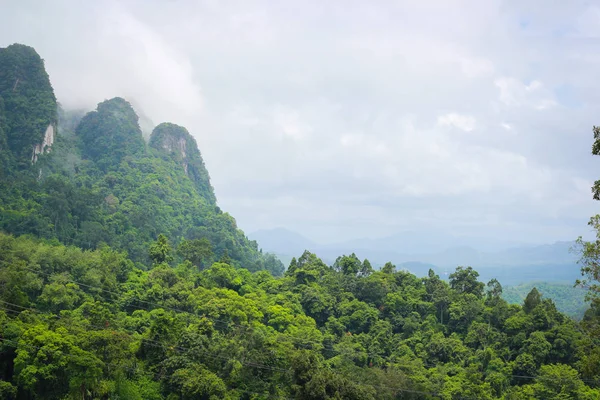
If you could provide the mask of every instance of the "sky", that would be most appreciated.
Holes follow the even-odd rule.
[[[589,236],[588,219],[600,209],[592,199],[590,187],[600,176],[599,160],[591,156],[592,126],[600,122],[600,2],[572,0],[501,1],[497,0],[391,1],[268,1],[166,0],[76,1],[0,0],[0,43],[1,47],[17,42],[34,46],[44,60],[58,99],[65,108],[92,109],[102,100],[120,95],[130,101],[138,112],[156,124],[167,121],[186,126],[197,140],[221,208],[232,214],[245,232],[285,226],[323,244],[364,237],[381,237],[406,230],[539,243]]]

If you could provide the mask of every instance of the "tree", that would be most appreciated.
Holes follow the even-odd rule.
[[[396,270],[396,266],[394,265],[390,262],[386,262],[386,264],[382,267],[381,272],[388,274],[393,274]]]
[[[184,240],[181,242],[177,249],[180,256],[185,260],[187,260],[199,268],[205,267],[207,262],[210,262],[214,255],[212,251],[212,247],[209,240],[205,238],[200,239]]]
[[[364,277],[369,276],[373,271],[373,270],[372,266],[368,259],[364,259],[362,265],[362,266],[359,272],[359,276]]]
[[[489,299],[497,299],[501,297],[503,291],[502,286],[498,280],[494,278],[487,283],[487,288],[488,288],[487,292]]]
[[[535,309],[541,302],[541,295],[538,290],[534,287],[525,298],[523,308],[526,313],[529,313]]]
[[[353,252],[350,256],[346,256],[346,255],[338,257],[334,263],[333,268],[337,271],[341,272],[345,275],[349,275],[356,276],[361,269],[363,265],[356,255]]]
[[[578,372],[573,368],[567,365],[561,364],[556,364],[552,365],[545,365],[540,368],[540,372],[535,384],[533,385],[537,400],[538,399],[588,399],[597,398],[599,392],[595,390],[591,390],[587,388],[580,378]]]
[[[483,297],[484,283],[478,281],[479,274],[474,270],[470,266],[466,268],[459,266],[454,273],[450,274],[450,287],[460,293],[469,293],[473,294],[479,298]]]
[[[157,239],[156,242],[151,245],[149,249],[149,255],[154,264],[167,263],[172,261],[171,251],[172,251],[171,247],[166,236],[162,234],[160,234]]]
[[[593,303],[600,304],[600,213],[590,218],[588,225],[594,230],[596,238],[595,241],[585,241],[580,236],[577,240],[575,249],[580,255],[581,274],[585,278],[576,281],[576,286],[580,286],[588,289],[587,300],[591,300]],[[592,154],[597,156],[600,155],[600,126],[593,126],[593,133],[594,141],[592,145]],[[600,200],[600,180],[596,180],[592,188],[593,200]]]
[[[225,384],[218,376],[201,365],[194,364],[189,367],[176,370],[170,377],[170,381],[173,386],[178,389],[182,399],[188,400],[197,399],[211,399],[222,398],[226,390]]]
[[[436,316],[442,325],[444,322],[444,315],[447,313],[451,294],[447,283],[441,280],[432,269],[429,269],[428,274],[428,278],[424,278],[425,288],[430,300],[437,309]]]
[[[229,255],[229,253],[227,249],[224,249],[224,250],[218,262],[221,263],[230,265],[234,262],[233,261]]]
[[[15,361],[15,371],[19,384],[32,394],[42,394],[43,398],[63,398],[70,390],[85,392],[94,390],[102,371],[102,362],[94,355],[82,349],[74,344],[75,338],[63,328],[59,328],[56,332],[46,329],[43,325],[35,325],[24,332],[20,340]]]
[[[588,223],[594,231],[596,236],[596,240],[588,242],[579,237],[577,240],[577,245],[576,249],[580,255],[581,274],[585,278],[576,281],[576,285],[588,289],[587,299],[600,304],[600,214],[592,217]],[[594,185],[594,198],[596,199],[600,192],[600,180]]]

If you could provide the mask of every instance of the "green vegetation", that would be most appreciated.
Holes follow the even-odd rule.
[[[79,138],[82,158],[93,161],[96,168],[103,172],[116,170],[126,157],[132,159],[145,155],[145,143],[138,122],[138,117],[129,103],[121,98],[115,98],[98,104],[97,110],[87,113],[77,126],[76,133]]]
[[[58,110],[50,84],[41,60],[31,47],[14,45],[0,51],[0,92],[5,105],[4,112],[0,106],[0,133],[5,133],[2,121],[7,120],[9,151],[3,151],[5,171],[11,171],[2,178],[3,189],[0,193],[0,230],[17,235],[29,234],[88,249],[107,244],[116,249],[125,250],[134,262],[149,264],[147,247],[163,232],[175,246],[187,240],[208,240],[210,252],[205,252],[201,267],[227,256],[236,267],[243,266],[252,271],[266,269],[281,276],[284,266],[276,257],[261,252],[256,242],[248,240],[231,216],[218,208],[206,169],[195,141],[184,127],[166,123],[158,125],[150,138],[150,147],[145,144],[135,111],[125,99],[117,98],[101,102],[95,110],[84,115]],[[33,145],[42,142],[47,124],[56,124],[57,119],[59,132],[50,150],[42,151],[32,164]],[[0,135],[0,147],[7,141]],[[44,107],[39,106],[40,99],[44,100]],[[53,109],[52,113],[47,112],[47,105]]]
[[[308,251],[292,264],[282,279],[263,271],[254,273],[219,262],[200,270],[189,260],[174,264],[168,239],[162,235],[149,247],[153,267],[142,271],[124,254],[105,247],[91,251],[30,238],[0,235],[0,374],[6,398],[66,399],[111,399],[122,398],[183,399],[208,398],[252,399],[283,398],[314,399],[342,398],[357,399],[496,399],[597,398],[600,368],[593,354],[598,342],[533,290],[523,306],[507,304],[501,297],[501,284],[492,280],[485,289],[472,268],[457,268],[447,284],[432,272],[423,280],[407,272],[398,272],[390,263],[377,273],[355,256],[341,256],[331,268]]]
[[[68,130],[70,115],[61,112],[60,133],[53,149],[30,168],[5,180],[6,190],[1,195],[0,229],[13,234],[33,234],[40,237],[58,239],[61,243],[72,244],[91,250],[104,243],[127,252],[135,262],[148,263],[147,247],[162,232],[177,246],[183,240],[207,239],[210,243],[213,256],[206,263],[217,260],[225,254],[232,258],[236,267],[242,265],[251,270],[267,269],[279,276],[283,271],[283,265],[273,257],[261,254],[256,242],[248,240],[230,215],[221,211],[214,202],[214,196],[207,175],[202,183],[193,175],[194,181],[186,174],[185,165],[151,147],[146,148],[133,109],[124,99],[116,98],[99,104],[98,109],[84,116],[73,133]],[[187,172],[196,171],[203,165],[197,149]]]
[[[0,48],[0,177],[7,174],[9,170],[25,168],[31,163],[34,147],[43,143],[44,135],[48,126],[56,124],[57,120],[56,114],[57,106],[56,99],[42,60],[32,47],[19,44],[14,44],[5,48]]]
[[[287,271],[275,256],[264,253],[237,228],[234,218],[219,209],[198,147],[185,128],[165,122],[154,129],[148,147],[143,140],[135,111],[124,98],[103,101],[90,113],[55,111],[46,119],[26,111],[47,95],[46,78],[19,95],[24,108],[0,107],[0,139],[5,173],[0,180],[0,252],[0,399],[279,399],[600,399],[600,341],[597,299],[580,324],[558,311],[554,303],[533,287],[520,304],[508,304],[502,297],[502,286],[495,278],[485,285],[471,267],[458,267],[446,283],[432,269],[423,279],[387,263],[378,272],[354,254],[338,257],[330,267],[309,251],[292,260]],[[54,117],[58,120],[58,135],[49,152],[41,151],[35,159],[30,155]],[[596,280],[600,242],[585,244],[584,273]],[[42,62],[32,49],[17,45],[18,54],[29,54],[29,65],[18,58],[15,65],[28,71]],[[6,88],[13,75],[0,75],[0,88]],[[1,72],[13,66],[4,57]],[[26,132],[13,129],[28,125]],[[14,132],[23,133],[16,142]]]
[[[581,319],[588,308],[589,310],[589,303],[585,301],[586,290],[579,288],[575,288],[572,283],[536,282],[529,282],[517,286],[505,287],[503,293],[503,297],[509,304],[521,304],[525,299],[528,293],[535,287],[545,298],[552,299],[558,310],[576,319]]]
[[[213,189],[210,183],[209,175],[206,169],[195,140],[184,127],[169,123],[162,123],[155,128],[151,136],[149,145],[182,165],[187,175],[191,179],[199,193],[212,204],[216,204],[216,200]]]

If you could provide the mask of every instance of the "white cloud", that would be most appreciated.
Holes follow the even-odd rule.
[[[499,91],[499,100],[504,104],[508,106],[526,106],[541,110],[557,105],[552,95],[539,80],[535,80],[526,85],[515,78],[509,77],[502,77],[495,80],[495,84]]]
[[[438,125],[443,126],[453,126],[464,131],[469,132],[475,129],[476,123],[475,118],[471,116],[454,113],[449,113],[444,115],[439,116],[437,121]]]
[[[297,111],[281,106],[277,106],[274,112],[273,120],[277,130],[281,132],[285,136],[295,140],[301,140],[306,138],[311,133],[312,129],[310,126],[302,121]]]
[[[473,78],[484,77],[488,77],[492,75],[495,71],[493,63],[490,60],[478,58],[472,58],[464,57],[459,59],[460,64],[463,72],[466,76]]]

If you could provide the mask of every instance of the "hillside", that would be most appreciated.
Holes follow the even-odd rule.
[[[505,287],[503,293],[503,298],[508,302],[512,304],[521,304],[525,299],[528,293],[535,287],[541,293],[544,298],[552,299],[558,310],[574,318],[581,319],[590,306],[585,300],[586,290],[581,288],[575,288],[572,283],[529,282],[528,283],[510,287]]]
[[[99,103],[96,110],[84,114],[58,110],[47,75],[43,71],[43,62],[33,49],[16,45],[0,51],[0,62],[7,67],[14,59],[11,49],[25,49],[32,66],[27,67],[19,57],[17,67],[40,75],[46,79],[31,80],[25,75],[20,75],[19,82],[3,101],[8,105],[16,97],[21,104],[19,108],[5,106],[6,119],[22,121],[35,120],[36,124],[23,122],[23,126],[9,123],[9,149],[5,171],[10,171],[2,182],[4,189],[0,195],[0,229],[18,235],[29,234],[91,249],[107,244],[117,249],[126,250],[135,262],[148,262],[148,245],[161,234],[165,234],[176,247],[185,240],[209,240],[211,249],[202,262],[204,266],[223,257],[231,258],[236,266],[252,270],[267,269],[276,274],[283,273],[283,265],[272,255],[262,254],[256,242],[248,240],[233,218],[218,208],[210,179],[195,141],[185,128],[169,123],[159,124],[152,133],[149,147],[144,141],[136,112],[126,100],[118,97]],[[40,98],[51,98],[54,112],[38,122],[37,104]],[[0,88],[8,88],[14,76],[5,74],[0,76]],[[53,127],[51,140],[43,136],[47,126]],[[173,148],[173,143],[182,146],[183,154]]]

